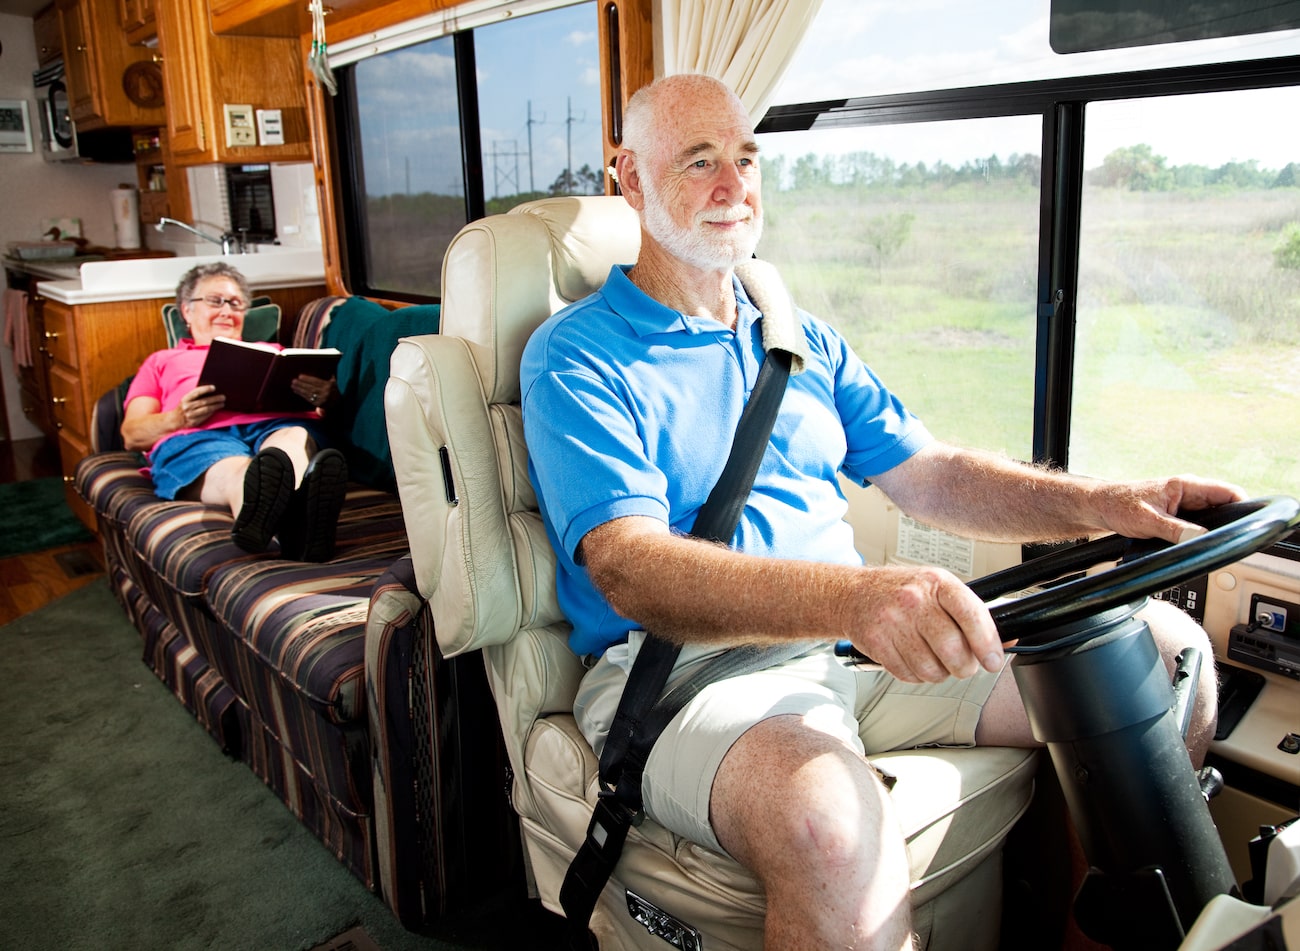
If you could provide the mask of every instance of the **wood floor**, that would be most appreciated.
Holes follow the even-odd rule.
[[[0,624],[7,623],[103,576],[104,570],[102,548],[97,540],[0,559]],[[0,442],[0,482],[13,482],[60,474],[57,448],[51,441],[40,439]]]

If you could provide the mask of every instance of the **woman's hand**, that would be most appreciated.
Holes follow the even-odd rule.
[[[291,388],[296,394],[305,399],[320,411],[327,405],[332,402],[338,393],[335,377],[327,380],[306,374],[300,374],[291,381]]]
[[[183,397],[176,411],[179,415],[177,429],[201,427],[213,414],[223,408],[225,403],[225,396],[215,392],[215,386],[209,384],[196,387]]]

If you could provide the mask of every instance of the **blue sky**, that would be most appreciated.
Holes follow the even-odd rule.
[[[1000,0],[992,4],[965,0],[826,0],[773,101],[778,103],[1003,82],[1202,62],[1208,59],[1300,54],[1300,30],[1067,56],[1054,53],[1048,43],[1048,0]],[[487,196],[548,187],[563,170],[571,150],[573,167],[601,165],[601,147],[596,4],[590,2],[477,28],[475,32]],[[451,39],[445,38],[358,63],[369,193],[459,191],[460,169]],[[1300,88],[1092,106],[1086,162],[1094,167],[1115,148],[1145,143],[1173,164],[1219,165],[1252,159],[1273,170],[1299,159],[1293,129],[1281,134],[1263,118],[1300,114]],[[1041,151],[1038,119],[1029,117],[850,130],[768,139],[763,146],[772,154],[837,153],[864,149],[908,163],[942,160],[956,166],[994,154]]]
[[[575,170],[586,164],[597,170],[601,163],[601,134],[595,3],[586,3],[514,20],[508,20],[474,30],[486,195],[507,194],[529,189],[529,104],[532,112],[531,178],[538,190],[545,190],[572,160]],[[373,194],[432,191],[444,194],[458,192],[461,175],[452,39],[447,37],[358,62],[357,73],[368,193]]]

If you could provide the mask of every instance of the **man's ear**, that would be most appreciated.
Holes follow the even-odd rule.
[[[636,210],[640,211],[644,204],[644,199],[640,184],[636,158],[633,153],[626,151],[620,151],[615,160],[615,169],[621,192],[630,205]]]

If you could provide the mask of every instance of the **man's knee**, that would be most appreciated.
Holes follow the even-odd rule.
[[[824,867],[850,867],[880,855],[882,840],[891,837],[901,840],[882,782],[861,755],[834,737],[804,727],[797,717],[784,717],[762,724],[744,735],[725,757],[715,780],[711,804],[711,818],[722,845],[743,862],[764,865],[770,861],[820,864]]]

